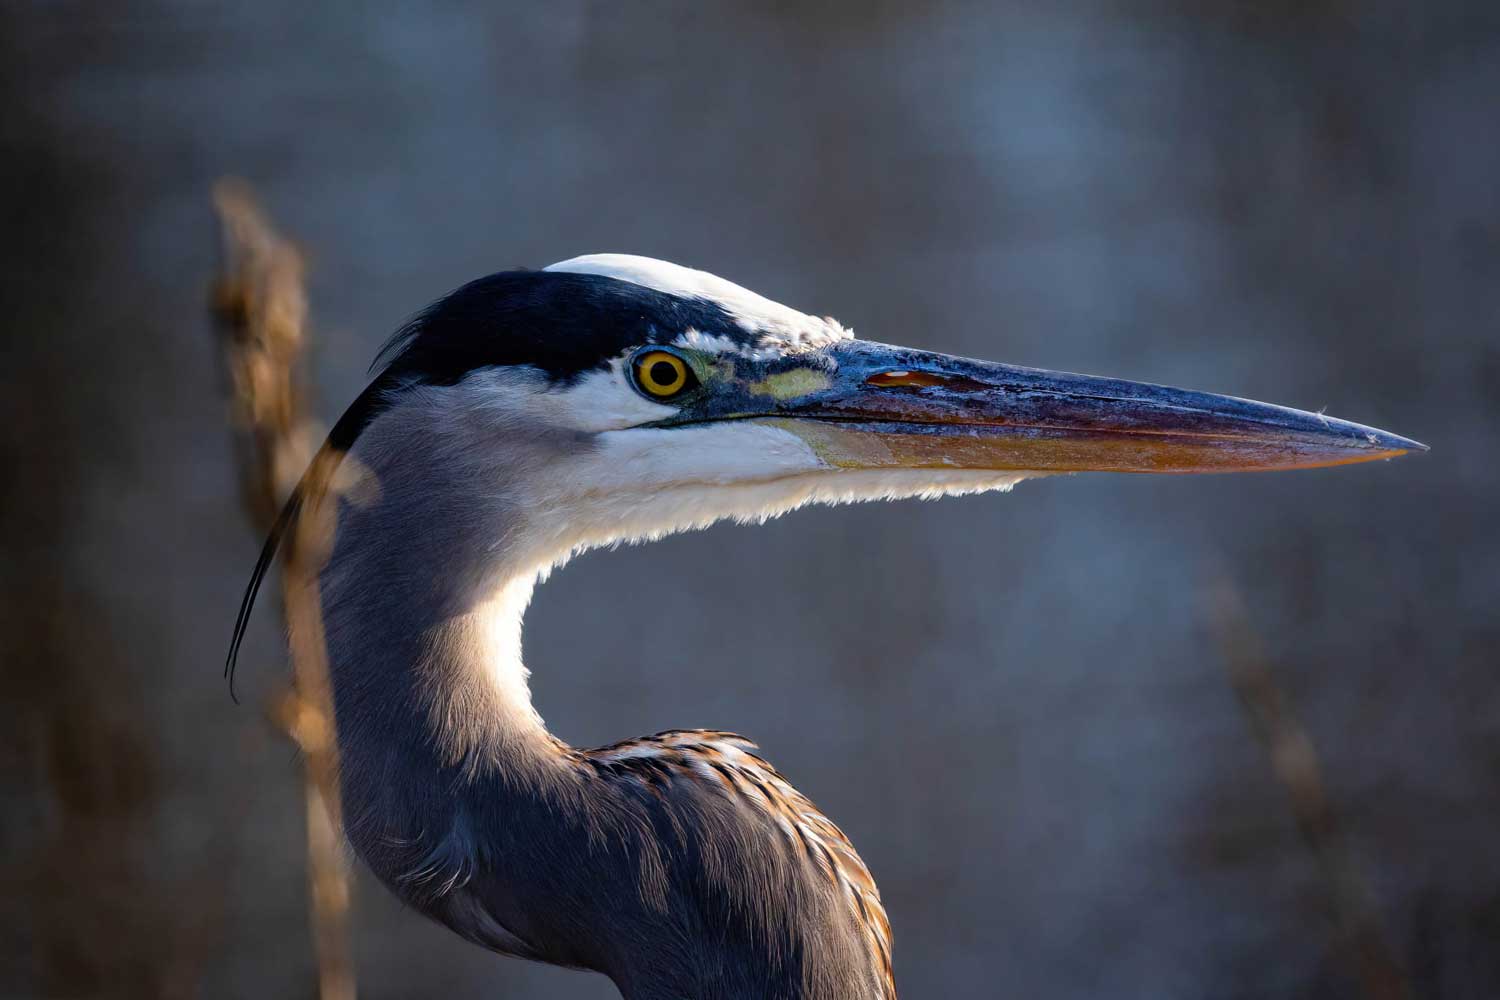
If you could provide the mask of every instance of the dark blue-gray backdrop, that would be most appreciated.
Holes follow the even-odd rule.
[[[599,250],[644,252],[711,270],[880,339],[1028,364],[1167,382],[1315,408],[1426,440],[1432,454],[1383,465],[1249,478],[1053,478],[1004,496],[799,513],[764,528],[729,527],[578,561],[540,591],[526,633],[539,708],[563,738],[590,745],[679,725],[746,732],[850,833],[881,883],[895,930],[897,976],[909,997],[1365,996],[1335,937],[1327,886],[1229,682],[1207,592],[1229,579],[1310,739],[1391,949],[1422,997],[1490,997],[1500,990],[1500,216],[1500,26],[1494,5],[1376,3],[607,4],[17,3],[0,4],[4,328],[0,394],[4,717],[0,737],[0,996],[310,996],[299,763],[260,709],[285,674],[274,603],[257,614],[244,666],[248,705],[231,706],[218,667],[255,546],[239,505],[219,355],[203,314],[216,246],[208,193],[220,174],[243,174],[310,253],[320,411],[330,417],[356,392],[376,345],[408,313],[468,277]],[[355,900],[358,974],[365,996],[606,998],[604,979],[494,958],[423,922],[362,881]],[[670,645],[630,643],[639,620],[670,621]]]

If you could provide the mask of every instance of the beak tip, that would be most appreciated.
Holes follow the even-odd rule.
[[[1390,457],[1397,457],[1409,453],[1414,454],[1425,453],[1431,450],[1429,446],[1421,442],[1385,432],[1375,432],[1367,435],[1371,445],[1381,451],[1390,453]]]
[[[1431,450],[1424,443],[1371,426],[1332,418],[1319,413],[1300,413],[1303,432],[1309,435],[1309,440],[1326,444],[1331,455],[1341,453],[1356,462],[1394,458],[1410,453],[1422,453]]]

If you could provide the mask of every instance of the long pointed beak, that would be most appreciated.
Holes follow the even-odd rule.
[[[1233,397],[1128,381],[1010,366],[853,340],[830,352],[837,368],[820,372],[821,383],[780,374],[766,380],[811,390],[802,394],[782,393],[769,417],[808,441],[824,459],[835,466],[1158,473],[1237,472],[1321,467],[1383,459],[1428,449],[1420,443],[1381,430],[1312,413]]]

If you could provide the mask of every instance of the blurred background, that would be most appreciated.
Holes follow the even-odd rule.
[[[317,412],[327,421],[358,391],[376,347],[409,313],[469,277],[594,251],[638,252],[704,268],[881,340],[1032,365],[1177,384],[1317,409],[1427,441],[1431,455],[1339,470],[1221,478],[1080,476],[1027,483],[1008,496],[801,512],[762,528],[728,527],[577,561],[539,591],[525,635],[538,707],[562,739],[590,746],[679,725],[745,732],[851,835],[879,881],[895,929],[897,979],[907,997],[1491,997],[1500,994],[1500,12],[1490,3],[1337,2],[548,4],[38,3],[0,2],[0,165],[6,329],[0,336],[0,997],[312,997],[300,759],[264,709],[288,677],[276,601],[261,603],[241,666],[243,706],[232,705],[219,672],[236,605],[259,544],[242,508],[222,353],[205,308],[219,246],[209,194],[222,174],[242,175],[308,255]],[[401,908],[361,873],[351,909],[356,974],[363,996],[608,998],[607,980],[490,956]],[[1315,811],[1259,737],[1270,714],[1315,752]],[[682,642],[666,651],[618,643],[626,622],[671,615]]]

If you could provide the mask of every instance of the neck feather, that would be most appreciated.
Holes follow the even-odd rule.
[[[558,746],[532,705],[521,649],[521,622],[537,578],[548,563],[506,540],[527,537],[522,506],[502,483],[474,481],[480,470],[407,434],[396,446],[378,433],[351,458],[362,480],[341,496],[334,547],[320,580],[331,673],[345,777],[363,762],[349,757],[377,746],[420,768],[493,768],[516,775],[557,757]],[[375,763],[378,769],[392,767],[390,756]]]

